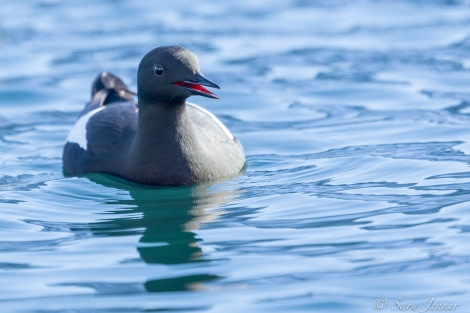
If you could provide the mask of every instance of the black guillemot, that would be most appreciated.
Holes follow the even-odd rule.
[[[93,83],[91,99],[70,132],[63,150],[63,169],[66,176],[82,175],[88,173],[108,173],[140,184],[157,185],[189,185],[232,177],[240,173],[245,168],[245,157],[242,145],[214,114],[185,100],[193,94],[218,99],[218,97],[202,86],[220,88],[201,74],[198,59],[190,50],[181,47],[169,46],[156,48],[145,55],[139,64],[137,76],[138,106],[133,101],[133,94],[118,77],[106,72],[101,73]]]

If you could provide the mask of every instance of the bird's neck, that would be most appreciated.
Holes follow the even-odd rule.
[[[154,170],[156,167],[164,169],[165,166],[178,167],[182,169],[188,164],[187,155],[187,151],[194,145],[198,144],[190,118],[187,112],[185,102],[170,105],[160,104],[150,104],[140,105],[138,117],[138,123],[136,135],[133,141],[130,152],[131,162],[140,166]]]
[[[186,105],[184,104],[172,105],[162,105],[158,104],[146,105],[141,105],[139,108],[137,135],[135,139],[154,142],[149,146],[153,146],[161,142],[163,143],[174,140],[178,132],[185,130],[187,116]]]

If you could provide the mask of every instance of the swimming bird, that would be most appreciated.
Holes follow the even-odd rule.
[[[66,176],[73,176],[88,173],[108,173],[140,184],[157,185],[189,185],[232,177],[240,173],[245,168],[245,157],[242,144],[213,114],[201,107],[186,101],[189,96],[196,95],[217,99],[216,95],[203,86],[219,89],[219,86],[203,76],[200,70],[197,56],[188,49],[175,46],[167,46],[153,49],[144,56],[139,65],[137,75],[138,105],[134,104],[133,94],[118,77],[104,71],[95,80],[92,87],[92,96],[68,135],[63,151],[63,171]]]

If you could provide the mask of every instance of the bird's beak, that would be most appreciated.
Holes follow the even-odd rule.
[[[215,88],[220,89],[219,86],[203,76],[203,75],[198,73],[194,75],[194,79],[182,81],[173,82],[173,84],[180,86],[188,90],[195,95],[199,95],[215,99],[219,99],[219,97],[202,86],[212,87]]]

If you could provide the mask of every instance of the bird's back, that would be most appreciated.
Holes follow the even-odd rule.
[[[105,172],[109,168],[115,168],[118,162],[119,151],[125,151],[135,134],[137,122],[137,110],[132,97],[124,83],[117,76],[104,72],[96,78],[92,86],[92,98],[85,106],[76,122],[69,133],[63,151],[63,169],[65,175],[78,175],[90,172]]]

